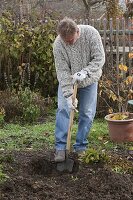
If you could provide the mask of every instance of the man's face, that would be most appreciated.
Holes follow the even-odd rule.
[[[63,39],[64,42],[68,45],[72,45],[76,42],[79,37],[79,31],[78,29],[74,35],[71,35],[64,38]]]

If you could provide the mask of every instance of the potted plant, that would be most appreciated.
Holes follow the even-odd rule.
[[[105,100],[109,108],[109,114],[105,116],[105,120],[107,120],[109,131],[109,133],[111,140],[119,142],[128,141],[133,141],[133,113],[132,113],[128,111],[127,112],[129,105],[133,104],[133,72],[126,65],[120,64],[119,64],[116,71],[116,67],[112,68],[108,74],[105,76],[104,74],[101,80],[99,85],[100,89],[100,96]],[[105,98],[102,97],[103,95]],[[133,106],[129,106],[132,107],[133,107]]]

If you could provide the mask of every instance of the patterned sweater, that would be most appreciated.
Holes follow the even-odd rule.
[[[53,52],[55,61],[55,65],[57,76],[57,78],[62,89],[64,97],[70,96],[73,92],[72,77],[73,74],[84,69],[90,75],[85,78],[85,80],[79,83],[77,87],[85,87],[93,83],[98,81],[102,74],[102,68],[104,64],[105,60],[104,48],[103,47],[102,43],[101,38],[97,30],[93,27],[89,25],[78,25],[80,33],[80,37],[77,40],[73,45],[69,45],[64,42],[58,34],[57,38],[55,40],[53,47]]]

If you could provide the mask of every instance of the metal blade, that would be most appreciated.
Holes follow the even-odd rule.
[[[57,171],[62,172],[66,171],[71,172],[73,171],[74,162],[75,161],[69,158],[65,158],[67,159],[63,162],[57,163]]]

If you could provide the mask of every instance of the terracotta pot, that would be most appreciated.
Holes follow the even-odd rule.
[[[112,114],[108,114],[110,115],[105,116],[106,121],[107,120],[109,131],[110,138],[112,141],[121,142],[132,141],[133,143],[133,113],[130,113],[129,118],[130,116],[130,119],[124,120],[113,120],[112,121],[111,116],[115,116],[113,115],[116,114],[117,114],[119,113],[116,113]]]

